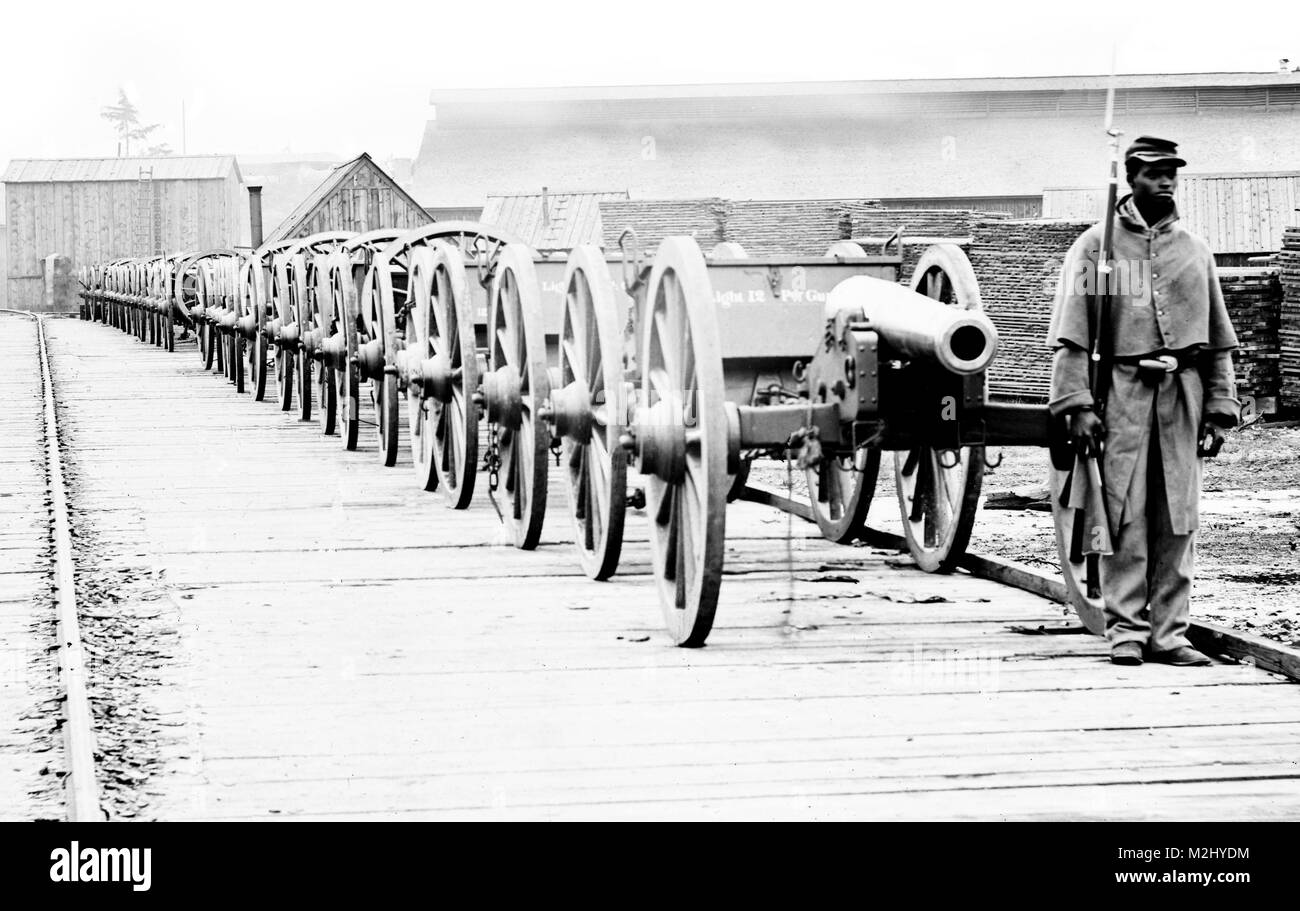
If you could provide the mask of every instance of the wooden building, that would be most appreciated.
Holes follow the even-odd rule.
[[[1280,251],[1285,228],[1300,222],[1300,171],[1180,174],[1176,200],[1184,226],[1207,241],[1221,265],[1245,265],[1249,257]],[[1048,188],[1043,191],[1043,217],[1097,220],[1104,205],[1104,189],[1099,185],[1095,187]],[[1121,193],[1128,189],[1121,185]]]
[[[77,300],[46,302],[42,291],[42,261],[51,254],[68,256],[74,275],[81,266],[122,257],[233,246],[241,240],[247,216],[239,169],[233,155],[151,158],[13,160],[3,174],[8,232],[5,281],[9,308],[44,310],[76,309]]]
[[[380,228],[416,228],[433,220],[423,208],[366,154],[362,153],[359,157],[336,167],[330,174],[265,240],[270,241],[307,236],[325,231],[340,230],[363,232]]]
[[[599,205],[604,201],[627,201],[627,191],[581,192],[552,192],[543,187],[542,192],[488,196],[480,217],[483,222],[499,228],[519,238],[537,250],[567,250],[585,244],[601,245],[604,239]]]

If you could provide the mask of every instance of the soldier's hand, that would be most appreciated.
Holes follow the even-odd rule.
[[[1198,457],[1213,458],[1217,456],[1226,439],[1226,434],[1224,429],[1214,422],[1207,420],[1202,422],[1198,439]]]
[[[1069,435],[1076,452],[1081,456],[1100,455],[1106,432],[1103,422],[1095,412],[1085,409],[1070,414]]]

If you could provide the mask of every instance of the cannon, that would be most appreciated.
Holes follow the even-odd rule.
[[[863,537],[882,456],[891,452],[905,543],[919,569],[951,572],[963,557],[977,511],[987,446],[1047,446],[1047,409],[988,401],[985,374],[997,351],[998,332],[984,314],[974,273],[960,248],[940,243],[925,250],[905,286],[899,234],[874,250],[839,241],[822,256],[749,256],[735,243],[720,244],[706,255],[690,237],[666,237],[652,257],[643,256],[635,232],[625,232],[617,252],[582,246],[564,255],[537,252],[492,227],[456,221],[403,232],[335,233],[263,246],[240,262],[235,280],[219,255],[177,260],[171,270],[175,313],[193,317],[209,366],[213,357],[253,368],[258,399],[273,365],[280,407],[311,418],[313,400],[322,429],[356,448],[362,402],[373,411],[381,461],[396,464],[404,424],[418,484],[458,510],[469,506],[481,470],[516,547],[537,547],[546,511],[549,463],[558,460],[580,564],[591,579],[606,580],[618,571],[626,512],[643,508],[650,524],[651,564],[668,634],[681,646],[701,646],[711,631],[722,581],[727,502],[743,491],[750,462],[767,456],[796,465],[806,479],[812,515],[823,537],[843,544]],[[1070,596],[1091,629],[1096,623],[1095,568],[1062,541],[1062,566]],[[105,266],[102,297],[115,305],[141,284],[137,264]],[[210,341],[226,331],[232,347]]]
[[[720,246],[707,261],[690,239],[669,238],[647,266],[631,234],[621,288],[614,283],[605,253],[584,247],[557,261],[494,235],[466,264],[472,245],[410,244],[404,292],[371,295],[389,329],[383,381],[407,396],[413,460],[423,488],[443,491],[450,506],[467,506],[474,481],[479,419],[487,418],[489,490],[500,475],[505,491],[503,518],[519,548],[536,547],[545,513],[548,457],[554,448],[567,472],[568,505],[584,570],[594,579],[608,579],[617,569],[625,510],[643,501],[651,517],[655,571],[671,633],[680,644],[701,645],[710,629],[721,575],[726,502],[752,457],[795,457],[807,475],[818,526],[829,539],[847,542],[862,534],[881,452],[895,451],[908,545],[923,570],[951,570],[968,542],[983,466],[983,443],[1021,437],[1028,414],[1004,412],[984,400],[984,371],[996,351],[996,330],[981,313],[973,274],[958,247],[935,247],[922,259],[912,290],[897,286],[902,254],[839,243],[823,257],[748,257],[734,244]],[[542,287],[560,290],[549,301]]]
[[[1045,441],[1046,413],[987,402],[984,372],[996,352],[997,332],[983,314],[972,270],[959,248],[942,244],[928,249],[915,268],[910,289],[897,285],[902,256],[839,245],[824,258],[748,258],[727,247],[707,259],[690,238],[666,238],[651,264],[643,263],[632,236],[621,296],[613,286],[604,260],[594,248],[574,252],[565,281],[569,304],[557,394],[544,407],[565,449],[560,463],[570,468],[570,506],[585,567],[593,578],[608,578],[617,564],[616,514],[626,507],[627,490],[617,478],[639,471],[651,527],[652,563],[669,632],[680,645],[701,645],[711,629],[722,574],[726,498],[746,460],[760,454],[792,459],[805,471],[814,515],[824,537],[845,543],[862,535],[882,452],[894,451],[897,491],[908,548],[922,570],[951,571],[967,545],[978,499],[985,444],[1034,443],[1026,434],[1040,420]]]

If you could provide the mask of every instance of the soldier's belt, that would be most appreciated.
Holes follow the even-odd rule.
[[[1113,363],[1138,367],[1140,377],[1149,382],[1158,382],[1166,375],[1197,366],[1197,352],[1193,350],[1175,354],[1171,353],[1126,357],[1115,357]]]

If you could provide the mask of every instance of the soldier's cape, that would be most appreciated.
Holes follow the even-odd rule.
[[[1113,261],[1116,267],[1111,287],[1114,357],[1136,356],[1195,347],[1204,352],[1223,352],[1205,383],[1198,369],[1186,369],[1167,375],[1157,387],[1142,382],[1136,366],[1115,364],[1105,411],[1107,435],[1102,465],[1106,509],[1112,536],[1136,510],[1146,509],[1146,474],[1135,469],[1146,464],[1153,427],[1158,429],[1160,454],[1173,534],[1188,534],[1197,527],[1200,478],[1197,438],[1201,418],[1206,411],[1232,416],[1239,413],[1228,352],[1238,344],[1222,296],[1212,253],[1205,243],[1179,226],[1176,209],[1154,226],[1147,226],[1129,195],[1116,206]],[[1054,366],[1050,407],[1055,414],[1092,401],[1087,380],[1087,352],[1090,348],[1089,297],[1098,287],[1096,269],[1103,227],[1099,224],[1086,231],[1070,249],[1062,274],[1048,338],[1048,345],[1059,350]]]

